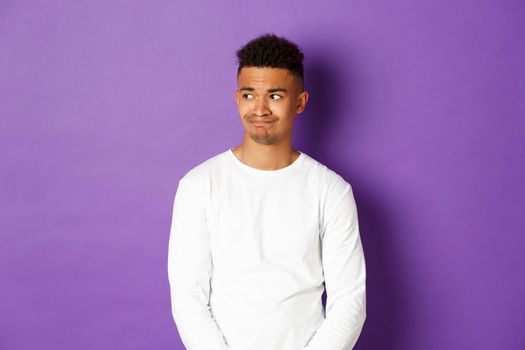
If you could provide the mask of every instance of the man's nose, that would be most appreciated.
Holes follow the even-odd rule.
[[[263,98],[256,98],[254,102],[252,113],[255,115],[259,116],[268,115],[272,113],[268,107],[266,100]]]

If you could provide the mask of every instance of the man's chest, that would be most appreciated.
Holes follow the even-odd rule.
[[[207,210],[207,224],[211,238],[211,249],[216,261],[234,261],[255,262],[262,259],[288,260],[293,259],[304,259],[319,252],[320,205],[317,193],[305,183],[297,182],[290,184],[263,185],[245,184],[241,182],[229,187],[229,191],[218,191],[211,196],[210,204]]]

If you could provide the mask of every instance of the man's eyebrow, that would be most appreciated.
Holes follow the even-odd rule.
[[[271,88],[267,90],[268,93],[279,92],[279,91],[283,92],[287,92],[287,89],[283,88]],[[243,87],[239,90],[242,91],[253,91],[256,90],[252,87]]]
[[[275,92],[279,92],[279,91],[283,92],[287,92],[287,89],[283,88],[271,88],[273,89],[269,89],[266,91],[270,93]]]

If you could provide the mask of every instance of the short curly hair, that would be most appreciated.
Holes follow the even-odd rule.
[[[237,77],[243,67],[260,67],[283,68],[288,70],[294,75],[300,79],[301,85],[304,84],[304,80],[303,63],[304,55],[296,44],[289,40],[283,37],[279,37],[271,33],[266,33],[250,41],[237,51],[238,64]]]

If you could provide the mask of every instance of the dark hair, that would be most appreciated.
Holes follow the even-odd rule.
[[[260,67],[283,68],[289,70],[291,73],[300,78],[301,83],[304,83],[303,63],[304,55],[296,44],[283,37],[279,37],[273,34],[266,33],[250,41],[237,51],[238,65],[237,76],[243,67]]]

